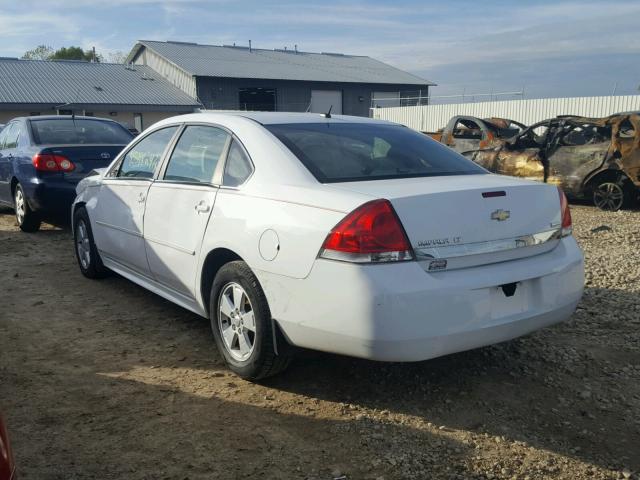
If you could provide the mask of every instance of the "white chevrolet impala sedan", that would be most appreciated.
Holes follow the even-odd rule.
[[[135,139],[108,168],[84,179],[78,186],[72,213],[77,260],[84,276],[98,278],[110,270],[210,320],[216,344],[231,369],[243,378],[260,379],[285,369],[295,346],[382,361],[417,361],[500,342],[567,319],[575,309],[583,290],[583,256],[572,234],[571,216],[564,194],[555,186],[491,174],[438,142],[403,126],[369,119],[332,115],[242,112],[189,114],[161,121]]]

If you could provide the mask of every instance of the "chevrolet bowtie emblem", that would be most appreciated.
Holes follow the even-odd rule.
[[[491,213],[491,219],[493,220],[500,221],[504,221],[510,218],[510,211],[507,211],[499,209]]]

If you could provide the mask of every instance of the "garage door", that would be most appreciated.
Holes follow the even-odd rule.
[[[327,113],[332,106],[331,113],[336,114],[342,114],[342,91],[320,90],[312,90],[311,95],[311,112],[320,113]]]

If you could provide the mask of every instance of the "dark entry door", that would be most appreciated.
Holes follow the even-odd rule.
[[[276,89],[264,88],[239,88],[239,107],[241,110],[254,111],[276,111]]]

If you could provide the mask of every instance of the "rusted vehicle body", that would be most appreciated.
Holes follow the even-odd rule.
[[[468,151],[474,151],[487,146],[496,139],[504,139],[512,137],[525,129],[525,125],[513,120],[497,117],[482,119],[470,116],[454,116],[444,128],[432,133],[425,132],[430,136],[436,140],[463,154]]]
[[[591,200],[601,209],[614,211],[634,203],[640,191],[640,113],[630,112],[602,118],[592,118],[573,116],[563,116],[539,122],[507,138],[488,135],[480,128],[482,135],[475,134],[476,138],[462,138],[466,134],[461,130],[443,130],[441,141],[494,173],[526,178],[560,185],[570,198]],[[455,117],[472,121],[474,117]],[[474,133],[465,132],[471,137]]]

